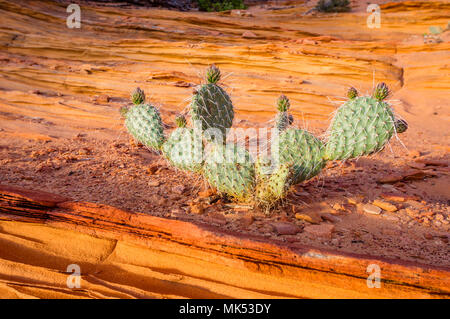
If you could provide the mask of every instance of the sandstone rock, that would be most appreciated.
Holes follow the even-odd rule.
[[[254,222],[254,220],[253,216],[245,216],[239,219],[239,223],[242,227],[247,228]]]
[[[448,166],[448,162],[444,161],[445,160],[441,160],[423,159],[417,159],[416,162],[419,163],[423,164],[427,166],[437,166],[446,167]]]
[[[412,163],[408,163],[408,166],[412,167],[410,168],[420,169],[424,169],[426,165],[422,163],[416,162],[410,162]]]
[[[371,203],[374,205],[379,207],[384,210],[391,212],[393,212],[397,211],[397,207],[394,205],[390,203],[380,200],[375,200]]]
[[[404,210],[410,217],[414,217],[418,215],[418,212],[410,208],[405,208]]]
[[[148,186],[153,187],[157,187],[161,184],[160,183],[159,181],[149,181],[148,184]]]
[[[172,208],[170,215],[173,217],[178,217],[184,215],[184,211],[180,208],[174,208],[173,210]]]
[[[381,212],[381,208],[371,204],[366,204],[362,206],[363,211],[370,214],[379,215]]]
[[[184,193],[185,189],[186,189],[185,186],[181,185],[176,185],[178,186],[174,186],[171,190],[173,193],[180,194],[180,195]]]
[[[380,183],[395,183],[403,180],[403,176],[399,174],[391,174],[378,179],[377,182]]]
[[[151,175],[155,174],[160,167],[158,167],[160,166],[156,164],[152,164],[147,168],[147,172],[150,176]]]
[[[227,222],[226,217],[219,213],[214,212],[209,214],[208,215],[208,221],[215,224],[222,225],[222,226],[226,224]]]
[[[335,226],[334,225],[326,224],[323,224],[319,225],[311,225],[304,227],[304,231],[309,234],[316,237],[325,237],[330,238],[335,228]]]
[[[250,31],[245,31],[242,35],[243,38],[257,38],[257,35]]]
[[[67,197],[46,192],[42,191],[37,191],[24,189],[19,187],[3,185],[0,185],[0,193],[6,195],[17,198],[23,201],[31,201],[42,206],[49,207],[54,207],[60,204],[72,200]],[[12,199],[10,203],[13,203]]]
[[[410,200],[420,200],[420,198],[416,196],[407,195],[388,193],[382,193],[380,196],[384,199],[386,200],[398,202],[404,202]]]
[[[430,240],[431,240],[435,237],[431,234],[429,233],[427,233],[424,235],[425,239]]]
[[[421,180],[425,178],[438,176],[437,175],[437,174],[430,171],[414,170],[412,170],[405,173],[402,178],[404,180]]]
[[[302,42],[302,44],[307,45],[317,45],[318,43],[318,42],[311,39],[303,39]]]
[[[316,213],[312,212],[308,212],[306,213],[296,213],[295,216],[296,219],[302,220],[306,221],[310,223],[317,224],[321,222],[322,220],[322,218]]]
[[[212,189],[211,188],[207,189],[208,190],[198,192],[198,196],[201,198],[206,198],[211,196],[215,194],[215,191]]]
[[[293,193],[298,196],[307,197],[308,197],[311,195],[307,192],[298,190],[294,190],[294,192]]]
[[[361,203],[364,199],[365,198],[361,195],[355,195],[357,196],[347,197],[347,201],[349,204],[356,205],[359,203]]]
[[[294,235],[302,231],[301,230],[298,226],[288,222],[275,222],[271,224],[271,225],[274,231],[279,235]]]
[[[110,101],[110,97],[108,95],[104,94],[96,96],[93,98],[93,102],[99,104],[105,104],[109,102]]]
[[[333,214],[325,213],[326,214],[322,214],[321,217],[324,220],[326,220],[334,223],[338,223],[342,221],[342,219],[341,218],[334,215]]]
[[[399,218],[398,217],[391,214],[385,214],[383,215],[385,219],[393,222],[398,222],[399,220]]]
[[[194,214],[202,214],[204,213],[204,209],[203,204],[199,203],[191,203],[190,206],[190,212]]]
[[[416,158],[421,156],[421,155],[420,151],[416,150],[412,150],[414,151],[410,151],[408,154],[409,157]]]

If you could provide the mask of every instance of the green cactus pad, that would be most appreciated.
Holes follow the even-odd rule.
[[[278,150],[278,160],[274,157],[276,163],[280,165],[292,164],[292,175],[290,181],[291,185],[296,184],[313,177],[321,171],[325,165],[325,161],[323,159],[324,146],[321,141],[309,132],[299,129],[289,128],[280,134],[272,143],[272,154]]]
[[[165,143],[163,144],[162,149],[163,154],[169,161],[172,165],[180,169],[195,172],[201,171],[203,163],[203,146],[201,137],[201,133],[196,135],[193,129],[184,127],[179,127],[173,131]]]
[[[255,165],[256,181],[256,188],[255,192],[257,204],[266,207],[270,207],[286,196],[289,188],[292,175],[292,164],[290,163],[281,165],[272,171],[271,162],[267,157],[260,157]]]
[[[225,145],[212,143],[207,153],[203,169],[204,176],[211,186],[215,187],[219,193],[223,193],[241,202],[247,202],[251,200],[253,196],[254,182],[255,179],[254,164],[247,150],[235,144],[229,144]]]
[[[192,100],[190,112],[192,121],[195,128],[197,128],[203,131],[210,129],[218,130],[216,132],[222,134],[222,141],[225,141],[227,129],[231,127],[234,116],[233,106],[230,98],[226,92],[219,86],[215,84],[209,83],[200,87],[194,95]],[[208,139],[213,140],[217,140],[217,138],[205,136]]]
[[[129,109],[126,115],[125,125],[130,134],[138,141],[144,145],[156,151],[159,150],[164,141],[164,135],[162,121],[158,110],[153,106],[149,104],[143,104],[139,105],[136,105]]]
[[[372,97],[358,97],[344,103],[337,111],[329,129],[329,139],[327,143],[324,158],[327,160],[342,160],[371,154],[382,149],[392,136],[395,130],[394,125],[394,115],[389,105]]]

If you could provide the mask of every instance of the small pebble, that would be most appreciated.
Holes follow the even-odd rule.
[[[294,235],[300,232],[301,230],[302,229],[293,224],[286,222],[275,222],[271,224],[271,225],[276,233],[280,235]]]
[[[374,200],[372,204],[376,206],[377,206],[382,209],[390,212],[394,212],[397,211],[397,207],[394,205],[390,203],[384,201],[378,200]]]
[[[319,225],[311,225],[304,227],[304,231],[309,234],[318,237],[331,237],[333,230],[334,232],[335,227],[334,225],[326,224],[323,224]]]
[[[303,213],[296,213],[295,216],[296,219],[302,220],[306,221],[310,223],[317,224],[321,222],[322,220],[322,218],[318,215],[314,213],[307,213],[309,214]]]
[[[364,207],[363,208],[364,212],[371,214],[378,215],[382,212],[381,208],[371,204],[366,204],[362,206]]]
[[[158,181],[149,181],[148,186],[152,187],[156,187],[160,185],[160,182]]]

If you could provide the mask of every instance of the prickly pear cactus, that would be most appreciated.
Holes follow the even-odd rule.
[[[138,88],[132,93],[132,99],[135,105],[128,109],[121,109],[121,113],[125,118],[125,125],[130,134],[138,141],[144,145],[156,151],[160,149],[164,141],[164,131],[161,118],[158,110],[152,104],[137,104],[135,103],[143,102],[145,98],[144,92]]]
[[[186,120],[184,116],[178,116],[175,120],[177,127],[170,135],[166,142],[163,144],[162,149],[163,154],[169,161],[172,165],[180,169],[195,172],[201,171],[203,163],[203,146],[201,136],[201,134],[195,134],[194,129],[186,127]]]
[[[221,144],[211,143],[207,152],[203,169],[203,174],[210,185],[216,188],[219,193],[223,193],[241,202],[247,202],[252,199],[255,180],[254,164],[247,150],[235,144],[229,144],[225,145]]]
[[[217,83],[220,79],[221,76],[220,71],[216,66],[212,65],[207,71],[207,83],[197,88],[192,100],[190,112],[193,125],[202,131],[208,130],[205,135],[207,139],[216,141],[220,139],[213,134],[221,134],[221,141],[225,141],[226,133],[227,129],[231,127],[233,122],[234,114],[233,106],[230,98],[226,92]]]
[[[393,135],[396,129],[395,118],[392,109],[387,103],[383,101],[389,94],[389,90],[385,84],[381,83],[376,88],[372,97],[356,97],[347,101],[338,109],[329,129],[329,139],[327,143],[324,159],[329,160],[342,160],[371,154],[382,150]],[[399,123],[399,133],[406,129],[403,123]]]
[[[320,140],[310,133],[305,130],[290,128],[280,134],[272,143],[272,154],[278,154],[278,161],[275,155],[273,160],[280,165],[291,164],[292,173],[289,182],[290,186],[299,183],[315,176],[322,170],[325,165],[325,162],[323,158],[324,146]]]

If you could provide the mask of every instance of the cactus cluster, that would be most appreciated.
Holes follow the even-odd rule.
[[[192,127],[188,127],[187,121],[184,115],[180,115],[175,118],[176,127],[167,138],[164,134],[162,121],[157,108],[150,104],[145,104],[145,93],[139,88],[132,92],[131,99],[134,105],[130,108],[122,108],[121,113],[125,118],[125,125],[130,134],[138,141],[155,151],[159,151],[176,168],[202,174],[209,184],[219,192],[239,202],[251,202],[270,208],[286,196],[290,187],[318,175],[329,160],[343,160],[371,154],[382,150],[394,134],[404,132],[408,127],[406,121],[396,118],[390,106],[385,100],[390,93],[386,84],[379,83],[371,96],[359,96],[358,91],[353,87],[348,90],[348,99],[337,111],[328,130],[328,138],[322,140],[307,131],[292,127],[293,117],[289,112],[290,100],[282,94],[277,101],[277,111],[270,147],[270,154],[261,154],[253,158],[245,147],[234,143],[225,143],[228,130],[232,125],[234,114],[232,101],[226,92],[218,83],[221,77],[220,70],[213,64],[206,72],[206,82],[195,90],[189,111]]]

